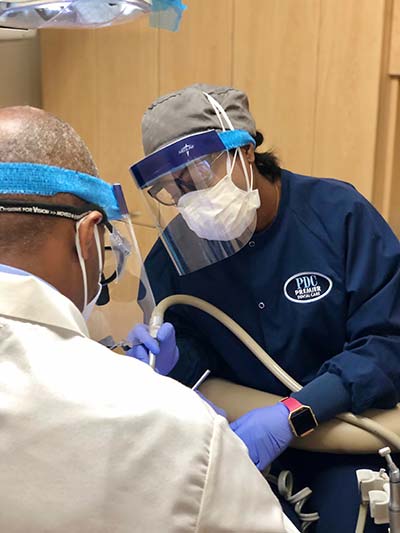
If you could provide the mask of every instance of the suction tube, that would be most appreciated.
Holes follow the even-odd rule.
[[[180,304],[194,307],[210,315],[217,320],[232,332],[263,364],[278,379],[288,388],[294,392],[298,391],[303,387],[274,361],[268,354],[246,331],[227,315],[216,307],[203,300],[192,296],[179,294],[167,297],[163,300],[154,308],[151,319],[151,323],[158,324],[162,324],[166,310],[171,306]],[[361,416],[357,416],[351,413],[344,413],[336,416],[336,418],[343,422],[356,426],[376,436],[385,444],[390,446],[394,449],[400,451],[400,438],[397,434],[374,421],[366,417]]]

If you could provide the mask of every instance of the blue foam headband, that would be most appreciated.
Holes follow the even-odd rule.
[[[27,163],[0,163],[0,194],[18,194],[52,196],[59,193],[72,194],[90,203],[96,204],[103,209],[110,220],[118,220],[122,218],[121,210],[114,194],[113,186],[102,180],[86,174],[71,170],[51,166]]]
[[[256,145],[255,139],[250,135],[250,133],[244,130],[228,130],[223,132],[218,133],[218,135],[227,150],[229,150],[250,144]]]

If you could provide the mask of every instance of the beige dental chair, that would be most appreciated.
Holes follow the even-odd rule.
[[[335,419],[321,425],[313,432],[305,437],[294,439],[291,446],[298,449],[320,452],[349,454],[374,453],[387,443],[366,430],[347,424]],[[279,396],[214,378],[210,378],[198,388],[208,399],[226,411],[229,421],[233,421],[252,409],[275,404],[282,398]],[[362,415],[369,418],[400,436],[400,403],[394,409],[388,410],[371,409]]]

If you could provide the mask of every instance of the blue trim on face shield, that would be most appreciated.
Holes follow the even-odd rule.
[[[90,175],[71,170],[51,166],[26,163],[0,163],[0,194],[18,194],[52,196],[59,193],[72,194],[90,203],[96,204],[104,210],[109,220],[119,220],[123,217],[112,185]]]
[[[131,172],[139,187],[144,188],[148,186],[158,178],[178,168],[182,168],[190,162],[207,155],[232,149],[250,144],[255,144],[255,140],[247,131],[241,130],[234,130],[222,132],[218,132],[214,130],[204,132],[188,136],[172,143],[152,153],[131,167]]]

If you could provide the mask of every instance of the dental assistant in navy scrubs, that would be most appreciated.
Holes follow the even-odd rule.
[[[166,319],[175,326],[180,359],[170,376],[191,387],[207,368],[212,375],[246,386],[293,398],[295,406],[309,406],[296,431],[313,429],[313,416],[319,424],[346,410],[358,414],[372,407],[388,409],[399,403],[400,380],[400,247],[398,239],[374,207],[351,185],[342,181],[304,176],[282,169],[273,153],[257,151],[264,138],[257,130],[244,93],[233,88],[196,85],[162,97],[149,107],[143,118],[143,141],[147,166],[133,165],[132,171],[148,199],[177,212],[160,228],[164,231],[147,258],[146,269],[157,301],[176,293],[189,294],[206,300],[232,317],[291,375],[303,385],[303,390],[293,394],[272,375],[240,341],[213,318],[191,307],[175,306],[168,311]],[[319,513],[320,519],[307,530],[319,533],[354,532],[359,502],[355,469],[364,467],[378,470],[385,465],[378,456],[339,455],[305,452],[287,448],[295,430],[288,422],[294,405],[281,403],[254,410],[230,425],[247,446],[251,457],[260,470],[273,461],[273,468],[291,469],[297,487],[309,486],[314,492],[305,508]],[[210,148],[211,154],[197,141],[205,131],[211,139],[210,131],[229,142],[225,152]],[[387,531],[387,526],[376,526],[369,520],[366,532]],[[187,164],[172,162],[178,155],[187,157]],[[252,139],[231,140],[245,131]],[[152,179],[146,182],[146,167]]]

